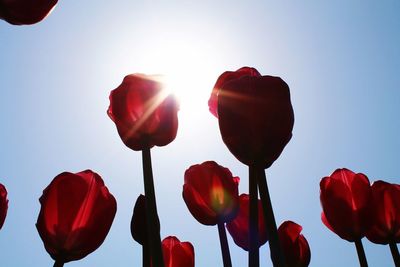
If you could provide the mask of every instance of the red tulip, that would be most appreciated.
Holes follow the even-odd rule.
[[[207,225],[213,225],[230,221],[236,216],[239,208],[239,198],[238,189],[239,177],[233,177],[232,173],[228,169],[223,167],[212,161],[208,161],[201,164],[192,166],[185,171],[185,180],[183,188],[183,198],[191,214],[201,223]]]
[[[373,223],[366,236],[371,242],[379,244],[400,243],[400,185],[396,184],[392,184],[382,181],[377,181],[372,184],[372,199],[373,203],[371,206],[373,216],[372,217]]]
[[[323,211],[321,217],[324,224],[331,230],[342,238],[351,242],[354,242],[364,237],[370,225],[371,217],[369,212],[371,201],[371,187],[367,176],[361,173],[355,173],[347,169],[338,169],[333,172],[331,176],[323,178],[320,183],[320,199]]]
[[[302,228],[301,226],[291,221],[284,221],[278,229],[278,233],[280,242],[283,249],[287,267],[306,267],[310,264],[311,255],[310,248],[308,243],[304,236],[301,234]]]
[[[159,81],[161,77],[155,76],[148,76],[141,74],[132,74],[125,77],[121,85],[112,91],[110,95],[110,105],[107,112],[109,116],[115,123],[120,136],[125,145],[132,149],[137,151],[150,148],[154,146],[165,146],[174,140],[177,133],[178,121],[177,114],[179,107],[177,100],[173,95],[168,95]]]
[[[4,185],[0,183],[0,229],[1,229],[5,221],[6,215],[7,215],[8,207],[7,191]]]
[[[245,67],[235,72],[225,72],[218,78],[209,102],[210,110],[215,115],[218,108],[219,126],[223,141],[231,152],[238,160],[247,165],[262,168],[268,168],[277,159],[292,136],[292,130],[294,122],[294,115],[290,99],[290,94],[288,85],[279,77],[267,76],[261,76],[256,69]]]
[[[250,200],[249,195],[245,194],[241,194],[239,198],[239,211],[235,219],[227,224],[226,226],[235,243],[240,247],[247,251],[248,251],[250,246],[249,239],[249,204]],[[259,199],[258,204],[258,215],[259,213],[258,222],[258,247],[260,247],[268,241],[268,238],[265,226],[266,226],[264,220],[261,201]]]
[[[36,225],[41,238],[47,251],[54,260],[65,263],[71,261],[81,259],[95,250],[102,244],[111,227],[116,211],[116,200],[109,192],[103,181],[99,175],[89,170],[74,174],[67,172],[62,173],[55,177],[48,187],[44,191],[40,199],[41,207],[40,213]]]
[[[167,236],[162,242],[162,246],[164,262],[166,267],[195,267],[195,258],[193,245],[189,242],[180,242],[179,239],[174,236]]]
[[[25,25],[34,24],[39,22],[45,18],[52,11],[56,4],[57,4],[58,0],[0,0],[0,18],[12,24],[17,25]]]

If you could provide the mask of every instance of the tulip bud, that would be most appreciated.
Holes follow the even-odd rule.
[[[67,172],[62,173],[55,177],[48,187],[43,191],[43,195],[39,199],[41,207],[36,227],[47,251],[55,261],[65,263],[70,261],[82,259],[95,250],[102,244],[109,231],[116,212],[116,200],[108,190],[100,176],[90,170],[86,170],[75,174]]]
[[[134,208],[130,227],[132,236],[135,241],[142,245],[147,245],[148,243],[148,231],[146,215],[146,199],[144,195],[140,195],[137,199]],[[160,224],[158,219],[157,221],[157,225],[158,233],[160,230]]]
[[[320,181],[320,199],[323,211],[321,217],[324,224],[331,230],[342,238],[350,242],[354,242],[359,240],[364,237],[371,224],[370,203],[371,205],[371,187],[367,176],[361,173],[355,173],[347,169],[338,169],[333,172],[331,176],[325,177]]]
[[[377,181],[372,184],[371,190],[372,192],[372,205],[370,206],[372,210],[372,225],[365,236],[372,242],[379,244],[400,243],[400,185],[396,184],[392,184],[382,181]]]
[[[195,257],[193,245],[189,242],[180,242],[179,239],[174,236],[170,236],[165,238],[162,242],[162,247],[165,266],[182,267],[195,267]]]
[[[309,265],[311,257],[311,253],[309,245],[305,237],[301,234],[302,228],[301,226],[291,221],[284,221],[278,229],[279,240],[283,250],[287,266],[288,267],[306,267]]]
[[[279,77],[267,76],[261,76],[256,69],[245,67],[233,72],[225,72],[218,78],[209,101],[210,110],[214,115],[218,114],[219,127],[223,141],[230,151],[238,160],[247,165],[265,169],[271,166],[275,160],[279,157],[287,143],[291,140],[294,121],[294,115],[290,99],[290,94],[288,85]]]
[[[152,148],[154,146],[165,146],[174,140],[177,134],[178,122],[177,114],[179,107],[177,100],[173,95],[167,94],[158,76],[148,76],[141,74],[132,74],[125,77],[121,85],[115,89],[110,94],[110,105],[107,112],[116,125],[119,135],[126,146],[136,151]]]
[[[212,161],[208,161],[201,164],[192,166],[185,171],[185,180],[183,188],[183,198],[191,214],[201,223],[207,225],[214,225],[231,221],[237,214],[239,207],[239,200],[238,189],[239,177],[233,177],[232,173],[228,169],[223,167]]]

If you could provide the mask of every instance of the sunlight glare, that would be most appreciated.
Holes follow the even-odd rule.
[[[167,90],[175,95],[178,99],[180,103],[180,119],[184,119],[200,111],[208,110],[207,102],[217,77],[215,68],[216,64],[215,56],[207,49],[197,44],[174,41],[176,42],[163,43],[156,47],[148,48],[152,53],[146,59],[144,69],[148,74],[161,74]]]

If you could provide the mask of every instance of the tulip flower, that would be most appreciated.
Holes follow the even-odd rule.
[[[248,251],[250,247],[250,243],[249,232],[250,232],[249,225],[249,205],[250,199],[249,195],[245,194],[241,194],[239,197],[239,211],[235,219],[228,223],[226,226],[236,245],[247,251]],[[260,216],[258,218],[258,228],[257,243],[257,247],[260,247],[268,241],[268,237],[265,226],[264,218],[261,212],[262,208],[261,200],[258,200],[258,208]]]
[[[183,198],[190,212],[196,220],[205,225],[214,225],[231,221],[237,214],[239,207],[239,198],[238,189],[239,177],[233,177],[233,176],[229,169],[223,167],[212,161],[207,161],[201,164],[194,165],[185,171],[184,179],[185,181],[183,188]]]
[[[68,261],[80,260],[98,248],[104,241],[109,231],[116,213],[116,200],[108,190],[100,176],[90,170],[77,173],[64,172],[55,177],[48,187],[43,191],[43,195],[39,199],[41,207],[36,226],[42,240],[47,251],[56,262],[54,266],[61,266]]]
[[[302,228],[301,226],[291,221],[284,221],[278,229],[278,233],[279,237],[284,253],[287,267],[306,267],[310,264],[311,255],[310,248],[308,243],[304,236],[301,234]]]
[[[377,181],[372,184],[371,190],[372,192],[372,205],[370,206],[372,210],[372,225],[366,234],[366,237],[372,242],[378,244],[389,244],[396,266],[400,266],[400,258],[398,249],[396,243],[400,243],[400,185],[388,183],[383,181]]]
[[[288,85],[279,77],[267,76],[261,76],[255,68],[244,67],[234,72],[225,72],[218,79],[211,95],[209,102],[210,111],[214,114],[218,114],[219,126],[223,141],[234,156],[243,163],[249,166],[254,165],[264,169],[270,167],[279,156],[291,138],[294,121],[294,115],[290,99],[290,94]]]
[[[355,242],[356,247],[358,252],[361,266],[366,266],[366,260],[364,251],[362,245],[361,240],[365,235],[370,226],[371,222],[370,203],[371,205],[371,187],[367,176],[361,173],[355,173],[347,169],[336,169],[331,175],[322,179],[320,183],[320,199],[323,211],[321,217],[324,224],[332,231],[342,238],[350,242]]]
[[[179,239],[174,236],[170,236],[165,238],[162,242],[162,248],[165,266],[172,267],[195,267],[195,257],[193,245],[189,242],[180,242]]]
[[[290,98],[289,86],[280,78],[271,76],[262,76],[255,68],[244,67],[234,72],[224,72],[217,80],[209,100],[209,109],[218,119],[220,131],[223,141],[233,155],[240,161],[249,166],[250,221],[256,222],[257,212],[257,195],[259,190],[263,205],[263,211],[270,240],[270,248],[272,252],[274,265],[278,267],[284,267],[285,264],[282,251],[280,247],[276,224],[265,176],[265,169],[270,167],[280,155],[286,145],[291,140],[294,121],[294,114]],[[259,265],[257,257],[256,245],[249,249],[249,266],[255,267]]]
[[[231,261],[224,223],[230,221],[235,218],[239,209],[239,198],[238,189],[239,177],[234,177],[229,169],[223,167],[212,161],[208,161],[201,164],[194,165],[185,171],[183,191],[183,198],[190,212],[196,220],[205,225],[218,225],[222,254],[225,267],[231,267]]]
[[[165,146],[174,140],[177,133],[178,121],[177,114],[179,107],[178,103],[175,97],[167,92],[163,87],[160,76],[152,76],[141,74],[132,74],[125,77],[121,85],[119,86],[110,93],[110,105],[107,112],[109,116],[115,123],[119,134],[125,145],[135,151],[142,151],[142,158],[144,182],[144,186],[146,198],[146,214],[149,230],[149,242],[151,257],[157,267],[164,267],[160,234],[157,225],[159,222],[157,211],[150,150],[153,146]]]
[[[148,149],[154,146],[165,146],[174,140],[177,133],[178,121],[177,114],[179,107],[177,100],[173,95],[168,95],[163,87],[163,84],[160,82],[161,76],[149,76],[142,74],[132,74],[125,77],[121,85],[120,85],[110,93],[110,105],[107,112],[116,125],[119,135],[126,146],[136,151]]]
[[[4,185],[0,183],[0,229],[1,229],[5,221],[8,209],[8,202],[7,195],[7,191]]]
[[[0,18],[6,21],[11,24],[18,25],[28,25],[37,23],[41,21],[48,16],[57,4],[58,0],[0,0]]]

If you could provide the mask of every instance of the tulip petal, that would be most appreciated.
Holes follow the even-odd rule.
[[[194,217],[201,223],[205,225],[216,225],[218,222],[217,217],[215,213],[206,203],[203,199],[201,195],[189,185],[185,184],[183,187],[183,196],[185,203],[190,203],[191,208],[189,210],[193,216]]]

